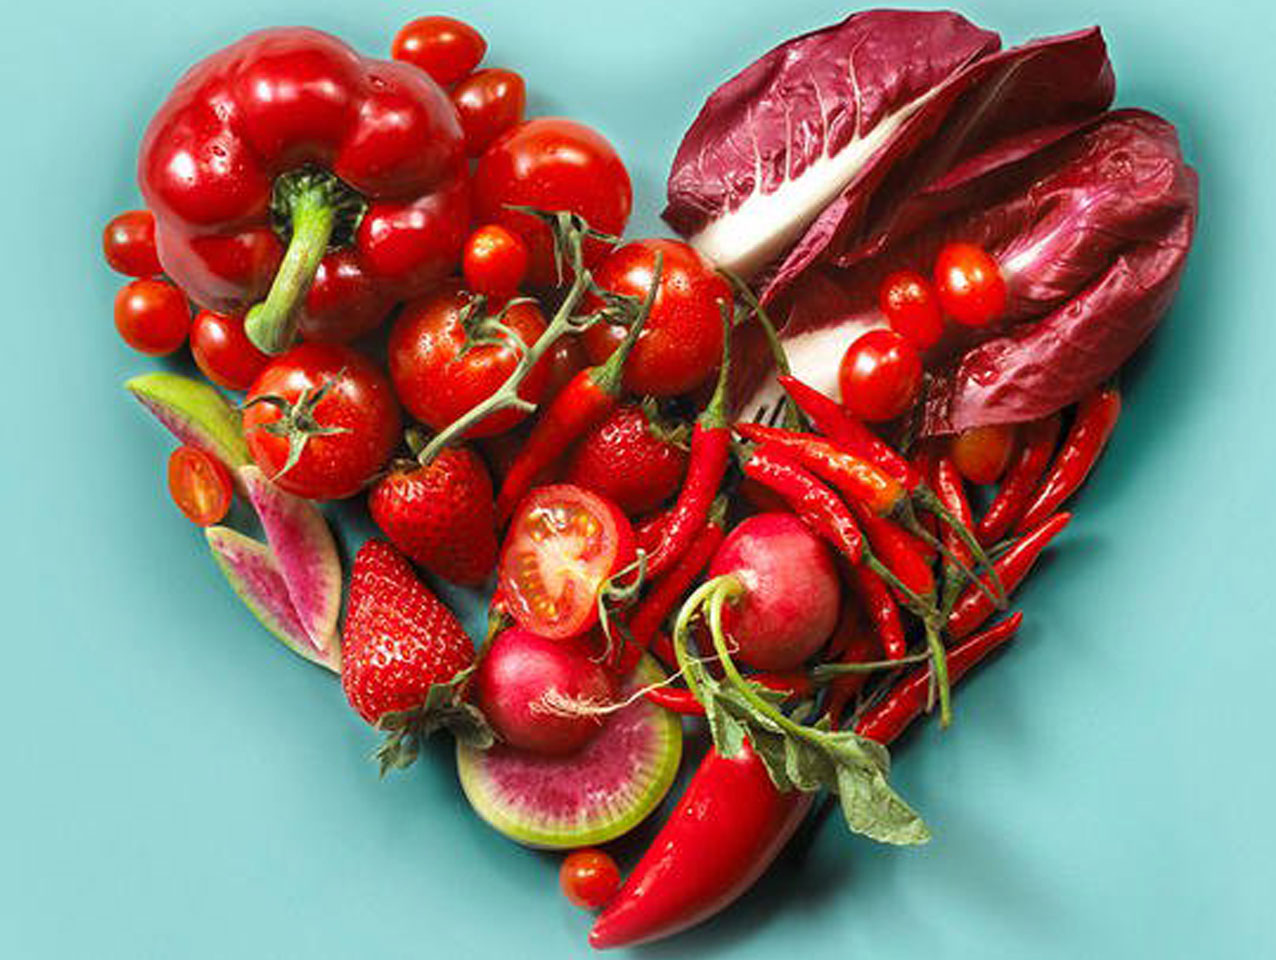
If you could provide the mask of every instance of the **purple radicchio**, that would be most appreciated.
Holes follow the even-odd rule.
[[[875,299],[883,275],[906,266],[927,273],[940,245],[955,238],[981,243],[1000,260],[1012,297],[1003,323],[987,331],[955,330],[926,357],[935,377],[927,401],[927,433],[1041,417],[1068,404],[1117,370],[1162,317],[1175,291],[1195,221],[1196,181],[1183,159],[1171,125],[1139,111],[1106,112],[1113,94],[1112,74],[1100,32],[1093,29],[1000,51],[998,39],[954,14],[871,11],[782,45],[714,92],[681,145],[670,178],[667,220],[720,265],[746,276],[773,307],[796,375],[834,393],[839,355],[860,331],[882,323]],[[756,328],[739,336],[736,400],[750,407],[772,397],[769,357]]]

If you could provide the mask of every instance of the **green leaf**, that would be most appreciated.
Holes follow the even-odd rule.
[[[879,842],[901,845],[923,844],[929,841],[930,833],[922,819],[890,787],[883,773],[879,771],[867,775],[841,766],[838,770],[837,789],[845,819],[850,829]]]

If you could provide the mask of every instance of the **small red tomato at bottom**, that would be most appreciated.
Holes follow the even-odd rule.
[[[196,315],[190,331],[190,343],[192,354],[201,371],[212,381],[218,385],[230,390],[247,390],[270,361],[270,357],[258,349],[246,336],[243,318],[204,310]]]
[[[157,279],[139,279],[128,283],[117,292],[114,305],[114,318],[117,331],[129,346],[142,353],[153,356],[169,355],[179,349],[186,340],[191,324],[190,308],[186,297],[180,289],[168,281]]]
[[[591,910],[598,910],[611,899],[619,888],[621,878],[619,869],[612,857],[594,847],[574,851],[565,858],[560,869],[560,885],[564,894],[570,902],[579,907]]]
[[[941,249],[935,264],[935,287],[942,309],[958,323],[973,327],[987,326],[1000,318],[1005,309],[1007,297],[1006,284],[997,261],[983,248],[971,243],[953,242]]]
[[[959,473],[968,481],[977,485],[985,485],[995,483],[1006,470],[1015,446],[1016,432],[1014,427],[1007,425],[993,425],[968,429],[955,436],[950,443],[950,452]]]
[[[529,260],[528,248],[520,237],[500,225],[491,224],[475,229],[466,242],[463,255],[463,272],[467,285],[473,291],[493,298],[507,298],[515,294],[526,276]]]
[[[193,446],[182,446],[173,451],[168,461],[167,474],[168,487],[173,500],[187,518],[199,526],[206,527],[220,522],[228,513],[233,495],[232,480],[226,467],[208,452]]]
[[[907,412],[918,399],[923,373],[921,358],[916,348],[896,331],[880,328],[866,332],[851,344],[842,359],[839,374],[842,402],[846,410],[859,419],[871,422],[891,420]]]

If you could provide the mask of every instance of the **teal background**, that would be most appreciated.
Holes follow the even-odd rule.
[[[0,503],[5,505],[3,680],[0,684],[0,956],[8,958],[562,958],[583,956],[587,922],[556,891],[556,859],[510,846],[469,814],[442,746],[408,774],[380,784],[367,758],[374,737],[345,708],[338,686],[262,633],[216,573],[198,534],[169,503],[160,478],[169,440],[120,390],[124,377],[155,366],[117,341],[109,308],[118,281],[99,260],[98,231],[114,211],[135,205],[134,152],[146,120],[185,65],[253,27],[300,21],[339,32],[365,51],[384,51],[397,24],[428,9],[388,3],[233,0],[178,6],[145,0],[11,8],[0,70],[5,228],[0,234],[6,350]],[[875,848],[827,822],[804,839],[738,908],[699,932],[636,954],[656,958],[1196,958],[1276,956],[1270,901],[1276,882],[1273,832],[1271,511],[1273,326],[1270,300],[1276,200],[1270,66],[1273,19],[1264,1],[977,0],[964,12],[1012,40],[1101,22],[1111,45],[1122,103],[1158,109],[1178,124],[1203,185],[1202,225],[1177,307],[1128,380],[1128,411],[1064,538],[1022,596],[1029,621],[1014,649],[962,689],[953,730],[923,729],[897,752],[897,785],[927,815],[937,839],[920,852]],[[491,39],[489,61],[525,71],[539,112],[564,112],[600,127],[621,148],[636,181],[635,232],[656,230],[665,172],[681,133],[712,86],[786,36],[838,19],[848,9],[828,0],[660,2],[618,6],[587,0],[452,2],[449,11],[473,20]]]

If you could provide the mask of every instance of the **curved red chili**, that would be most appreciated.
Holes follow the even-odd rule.
[[[885,582],[874,572],[860,563],[851,567],[851,584],[875,632],[878,641],[887,659],[897,660],[907,656],[907,641],[898,603]]]
[[[1021,449],[1000,482],[997,493],[980,519],[975,529],[979,541],[986,546],[996,543],[1012,529],[1024,513],[1053,456],[1061,428],[1061,418],[1056,414],[1023,426]]]
[[[154,216],[163,269],[200,307],[238,315],[257,304],[245,326],[255,345],[269,354],[286,350],[297,328],[334,326],[353,333],[370,331],[396,302],[422,294],[457,265],[469,225],[469,186],[462,130],[446,93],[423,72],[403,63],[365,59],[332,35],[300,27],[258,31],[203,60],[185,75],[149,124],[139,157],[139,185]]]
[[[1044,549],[1070,522],[1072,514],[1065,512],[1054,515],[1016,541],[1012,547],[996,561],[994,566],[1007,595],[1021,584]],[[952,637],[959,639],[968,635],[981,626],[996,609],[986,592],[971,584],[959,597],[948,619],[947,628]],[[987,585],[987,574],[983,580]]]
[[[964,480],[951,455],[945,454],[936,458],[933,468],[934,491],[939,500],[955,519],[969,531],[973,525],[973,514],[968,497]],[[969,567],[972,563],[972,552],[951,525],[945,525],[942,532],[942,542],[949,555]],[[952,573],[952,561],[944,566],[950,577]]]
[[[810,473],[790,459],[784,451],[765,444],[756,448],[743,460],[742,469],[746,475],[779,494],[798,516],[842,553],[851,564],[858,565],[863,557],[863,537],[853,515],[835,493]]]
[[[1037,526],[1058,509],[1082,484],[1097,461],[1114,429],[1121,410],[1122,400],[1117,387],[1105,387],[1086,397],[1080,402],[1074,422],[1045,480],[1014,529],[1021,533]]]
[[[876,515],[856,501],[851,501],[849,505],[877,558],[906,586],[920,597],[934,596],[936,587],[934,574],[918,539],[890,520]]]

